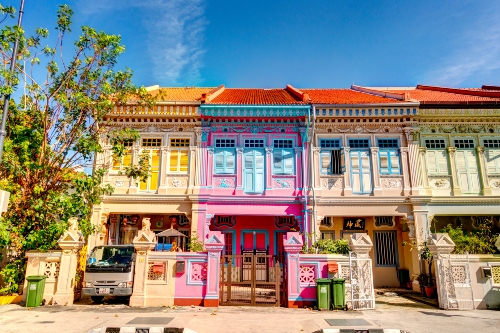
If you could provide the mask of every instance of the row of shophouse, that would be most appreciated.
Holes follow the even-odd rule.
[[[284,251],[283,236],[290,231],[299,231],[308,245],[320,239],[342,239],[357,233],[367,233],[373,243],[371,254],[374,286],[399,286],[397,269],[406,268],[414,278],[421,271],[416,251],[402,245],[404,241],[425,242],[431,230],[438,231],[449,224],[472,232],[485,219],[492,221],[491,226],[498,233],[500,226],[500,87],[484,86],[479,89],[461,89],[426,86],[406,88],[379,88],[352,86],[348,89],[301,89],[288,85],[282,89],[245,89],[227,88],[223,85],[215,88],[148,88],[152,94],[160,96],[155,107],[134,109],[133,105],[116,106],[103,123],[109,131],[122,128],[132,128],[140,131],[141,139],[127,144],[127,153],[119,160],[114,159],[109,145],[96,159],[96,164],[110,167],[105,181],[114,186],[115,192],[94,209],[93,221],[101,230],[89,239],[89,246],[130,243],[140,230],[142,218],[150,218],[152,231],[158,233],[174,225],[185,235],[195,235],[203,242],[211,232],[220,232],[224,239],[223,254],[262,253],[280,256]],[[125,167],[136,164],[143,150],[150,155],[151,174],[147,181],[128,179],[122,172]]]

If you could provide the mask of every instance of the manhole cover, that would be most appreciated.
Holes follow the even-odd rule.
[[[326,322],[331,326],[372,326],[369,322],[364,319],[325,319]]]
[[[137,317],[125,324],[132,324],[139,325],[137,324],[144,325],[166,325],[175,318],[169,317]]]

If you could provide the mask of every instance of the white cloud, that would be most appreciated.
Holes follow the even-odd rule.
[[[204,15],[205,7],[205,0],[126,0],[120,2],[120,10],[140,10],[144,27],[147,32],[147,46],[148,56],[153,64],[153,74],[160,85],[175,85],[182,86],[199,84],[201,80],[200,70],[203,65],[202,58],[205,51],[203,47],[205,27],[208,23]],[[86,14],[91,15],[117,9],[112,1],[104,2],[99,1],[97,7],[89,6],[82,11]]]
[[[479,79],[487,76],[493,71],[500,69],[500,22],[498,17],[495,19],[492,14],[488,19],[478,19],[473,25],[473,29],[469,30],[467,34],[458,37],[454,42],[454,47],[452,52],[446,56],[440,64],[440,68],[432,70],[424,75],[424,79],[422,83],[446,86],[459,86],[465,81],[471,78],[477,77]]]

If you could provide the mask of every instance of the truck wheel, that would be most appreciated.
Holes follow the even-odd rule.
[[[104,297],[105,296],[91,296],[92,301],[95,303],[101,303],[103,301]]]

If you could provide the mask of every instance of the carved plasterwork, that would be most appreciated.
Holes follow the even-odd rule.
[[[402,183],[400,179],[390,178],[385,178],[387,179],[383,179],[382,182],[384,188],[401,188]]]
[[[169,177],[168,179],[167,177],[167,182],[170,187],[183,187],[187,186],[188,180],[188,178],[186,177]]]
[[[333,187],[338,188],[342,188],[343,186],[343,179],[341,178],[325,178],[327,179],[322,179],[322,183],[323,187],[329,189],[329,190],[333,188]]]
[[[215,178],[214,184],[215,182],[215,187],[222,188],[234,188],[235,186],[235,178],[233,177],[226,177],[222,178]]]
[[[354,133],[358,134],[363,133],[401,133],[404,129],[399,125],[392,125],[387,124],[379,125],[355,125],[347,123],[345,124],[317,124],[316,133]]]
[[[418,116],[430,116],[434,117],[439,116],[455,117],[472,116],[485,116],[489,117],[494,116],[500,116],[500,109],[453,109],[448,108],[444,109],[418,109]]]
[[[275,178],[274,180],[273,178],[274,188],[294,188],[294,180],[291,178]]]
[[[237,107],[231,106],[227,107],[223,106],[205,106],[200,107],[201,115],[220,117],[303,117],[307,115],[309,111],[309,106],[285,107],[262,106],[249,108],[250,107]]]
[[[451,183],[449,178],[439,178],[435,179],[431,179],[430,182],[430,186],[433,188],[442,189],[446,189],[451,187]]]
[[[494,179],[490,180],[490,186],[493,188],[500,188],[500,179]]]
[[[152,133],[165,132],[195,132],[195,128],[200,124],[192,123],[186,123],[184,124],[180,123],[176,124],[164,123],[133,123],[129,122],[127,123],[119,123],[113,124],[106,126],[106,130],[108,131],[126,128],[134,129],[140,132]]]
[[[422,125],[419,132],[428,134],[431,133],[500,133],[500,126],[492,124],[474,124],[461,123],[457,124],[442,124]]]

